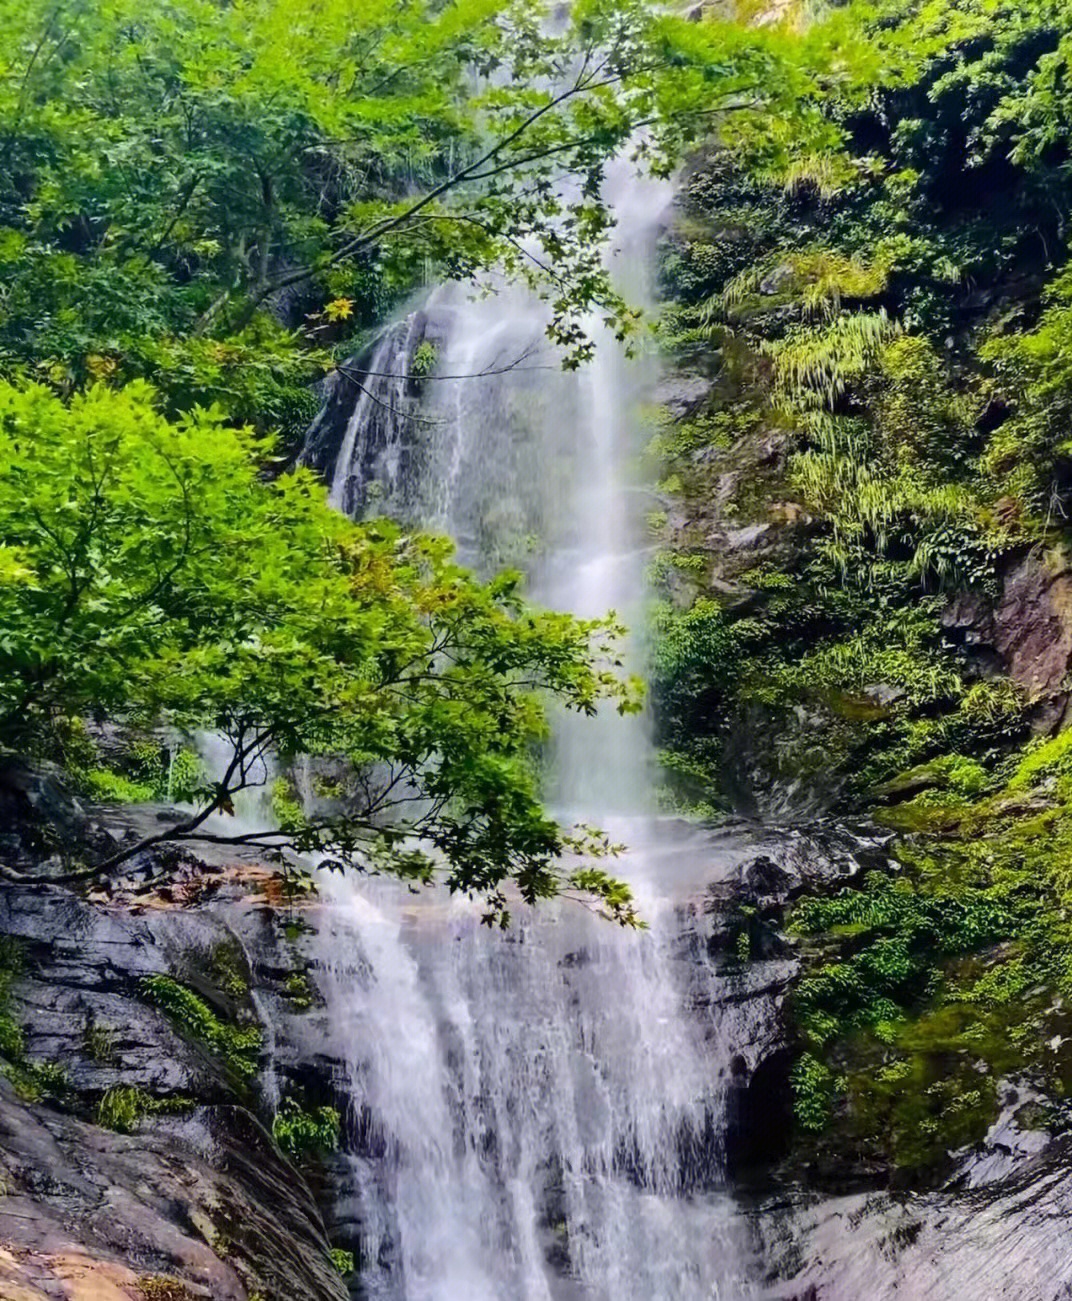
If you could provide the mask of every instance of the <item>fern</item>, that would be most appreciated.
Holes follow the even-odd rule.
[[[819,247],[786,255],[776,254],[739,272],[717,293],[708,298],[699,308],[700,320],[707,324],[782,303],[787,298],[798,303],[807,315],[830,320],[841,311],[843,300],[865,300],[875,298],[885,290],[889,280],[890,259],[881,257],[869,264],[857,257],[826,248]],[[781,278],[776,292],[763,295],[763,283],[780,274]]]
[[[764,345],[764,351],[774,362],[773,398],[776,406],[791,414],[799,410],[835,410],[847,391],[851,381],[862,379],[876,362],[882,349],[900,334],[900,326],[882,310],[876,313],[859,313],[840,316],[821,328],[802,327],[792,331],[784,338]]]

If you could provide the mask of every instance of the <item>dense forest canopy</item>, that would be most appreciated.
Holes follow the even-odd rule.
[[[287,0],[173,0],[148,6],[124,0],[16,0],[3,4],[0,91],[0,604],[0,743],[7,751],[55,756],[92,777],[95,761],[80,720],[106,717],[188,735],[205,728],[227,737],[230,760],[210,783],[188,762],[180,788],[199,811],[153,839],[207,836],[206,819],[265,773],[265,756],[332,755],[349,763],[331,813],[311,823],[288,805],[276,840],[428,879],[438,863],[452,886],[488,896],[490,918],[506,915],[502,886],[510,879],[530,902],[569,885],[596,894],[620,920],[633,919],[627,891],[597,868],[558,869],[566,849],[607,850],[598,834],[573,840],[542,812],[534,764],[547,695],[590,714],[602,697],[634,710],[638,690],[616,672],[613,619],[588,624],[527,608],[512,574],[481,586],[455,566],[447,543],[336,518],[305,471],[265,480],[263,467],[292,448],[318,407],[312,385],[381,326],[394,304],[429,280],[500,275],[521,279],[550,302],[550,336],[569,366],[591,353],[584,322],[594,311],[625,337],[637,322],[603,269],[613,221],[600,192],[605,164],[624,151],[663,173],[720,119],[792,89],[777,39],[724,23],[691,25],[635,3],[581,2],[566,19],[505,0],[321,0],[297,8]],[[98,772],[95,790],[121,790]]]
[[[399,4],[327,0],[299,7],[268,0],[232,4],[178,0],[150,7],[118,2],[5,4],[3,251],[6,294],[1,356],[5,370],[73,387],[101,378],[148,377],[176,408],[219,399],[241,420],[285,422],[288,398],[308,413],[309,399],[293,391],[327,363],[343,322],[381,323],[394,300],[428,277],[471,277],[498,268],[527,279],[553,303],[553,338],[584,353],[580,319],[595,308],[628,329],[630,313],[609,282],[600,257],[612,221],[599,192],[604,164],[632,143],[664,170],[712,116],[763,95],[777,57],[768,43],[724,25],[710,31],[657,16],[642,3],[576,5],[568,22],[551,22],[541,7],[494,0]],[[295,348],[294,327],[323,346]]]

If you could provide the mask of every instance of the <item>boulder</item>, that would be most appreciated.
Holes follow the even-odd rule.
[[[979,673],[987,677],[999,672],[1009,675],[1033,701],[1057,697],[1067,704],[1066,682],[1072,662],[1072,566],[1064,552],[1031,552],[1015,560],[1002,576],[1000,591],[996,601],[979,592],[963,593],[951,603],[942,616],[943,627],[963,645]]]
[[[0,1295],[12,1298],[78,1297],[118,1301],[155,1296],[222,1301],[247,1301],[252,1296],[345,1301],[346,1291],[331,1262],[322,1220],[303,1181],[281,1156],[268,1135],[250,1114],[237,1108],[204,1108],[185,1120],[155,1121],[151,1129],[131,1135],[116,1134],[46,1107],[30,1107],[17,1098],[8,1082],[0,1077],[0,1242]],[[162,1290],[169,1279],[175,1290]]]

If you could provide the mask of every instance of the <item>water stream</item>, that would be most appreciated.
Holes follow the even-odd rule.
[[[344,1215],[360,1227],[360,1296],[405,1301],[641,1301],[749,1297],[749,1256],[723,1179],[726,1100],[737,1042],[748,1033],[704,951],[683,941],[683,918],[708,883],[736,867],[745,849],[652,813],[650,740],[644,718],[623,720],[611,712],[595,721],[564,720],[558,729],[549,795],[562,816],[598,821],[631,847],[616,869],[631,880],[650,930],[623,933],[571,902],[520,915],[509,933],[488,933],[473,906],[434,895],[413,895],[392,882],[332,879],[318,946],[319,983],[327,993],[332,1055],[344,1062],[350,1183]],[[540,601],[590,617],[614,608],[628,622],[640,622],[646,556],[629,471],[640,437],[636,410],[653,381],[650,364],[628,360],[610,337],[600,337],[596,362],[578,375],[564,374],[543,347],[544,309],[517,291],[477,300],[453,285],[435,293],[424,314],[440,344],[439,373],[486,377],[435,384],[419,433],[406,426],[401,382],[414,316],[386,334],[368,369],[387,373],[357,397],[335,466],[331,500],[355,513],[372,500],[399,502],[400,446],[413,444],[405,501],[426,521],[453,532],[467,561],[482,568],[522,558]],[[635,296],[669,191],[622,168],[610,180],[619,218],[617,268]]]

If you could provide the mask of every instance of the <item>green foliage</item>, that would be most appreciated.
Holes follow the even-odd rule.
[[[817,328],[801,328],[768,346],[774,364],[774,401],[794,411],[810,412],[837,409],[851,384],[860,381],[876,363],[883,349],[896,336],[897,328],[884,312],[839,315],[830,324]]]
[[[299,1011],[304,1011],[313,1006],[315,1000],[314,992],[307,975],[303,972],[293,972],[286,979],[284,986],[285,995],[293,1008]]]
[[[713,23],[700,28],[638,2],[588,0],[565,25],[544,23],[544,8],[505,0],[407,1],[325,0],[307,14],[280,0],[253,0],[239,9],[175,0],[140,8],[126,0],[72,6],[58,22],[49,0],[6,0],[0,11],[7,38],[0,109],[7,164],[0,190],[0,265],[6,296],[0,331],[0,372],[32,374],[68,391],[94,380],[152,379],[176,411],[214,403],[291,441],[311,411],[301,389],[322,370],[349,327],[375,322],[429,271],[464,278],[498,268],[531,283],[550,300],[552,336],[579,357],[588,351],[583,315],[595,309],[627,332],[633,316],[611,287],[600,256],[612,224],[597,183],[606,164],[646,123],[645,161],[663,172],[708,127],[710,111],[761,85],[780,95],[793,77],[790,50],[771,35]],[[553,182],[562,172],[576,179],[574,200],[563,204]],[[787,63],[784,77],[762,76],[780,56]],[[289,318],[285,327],[269,314],[273,305]]]
[[[99,1100],[96,1111],[96,1124],[122,1134],[134,1134],[145,1115],[182,1114],[192,1109],[195,1105],[193,1100],[182,1095],[156,1096],[134,1086],[115,1085],[108,1089]]]
[[[346,1278],[353,1274],[355,1269],[355,1259],[353,1253],[339,1248],[332,1248],[330,1254],[333,1266],[342,1277]]]
[[[659,533],[679,558],[706,553],[714,581],[676,582],[674,556],[659,565],[670,604],[657,613],[653,694],[659,738],[701,799],[716,794],[745,734],[753,762],[770,746],[778,778],[808,777],[809,744],[823,785],[900,833],[889,849],[897,863],[832,896],[800,900],[792,920],[805,970],[791,1003],[801,1047],[793,1078],[799,1124],[810,1145],[868,1169],[941,1170],[949,1151],[981,1137],[997,1112],[997,1081],[1011,1073],[1062,1099],[1072,1087],[1067,1028],[1072,767],[1069,733],[1029,742],[1030,699],[1011,681],[985,678],[944,615],[953,596],[993,606],[1014,560],[1039,544],[1063,568],[1072,508],[1072,277],[1068,274],[1071,10],[1053,0],[851,0],[815,14],[800,39],[817,69],[837,50],[839,78],[826,80],[815,107],[830,120],[830,151],[788,148],[774,164],[743,124],[737,150],[712,151],[688,179],[683,219],[663,247],[663,283],[674,300],[660,334],[665,348],[691,371],[713,376],[712,396],[683,424],[659,429],[650,451],[696,523]],[[728,527],[735,513],[771,528],[759,564],[716,552],[711,524]],[[775,456],[786,470],[762,479]]]
[[[835,1082],[831,1073],[825,1065],[810,1054],[804,1054],[795,1062],[792,1074],[795,1114],[798,1122],[805,1131],[820,1132],[825,1128],[830,1118],[831,1104],[835,1091]]]
[[[192,1301],[192,1292],[178,1279],[163,1275],[153,1275],[140,1277],[136,1286],[144,1301]],[[249,1301],[254,1301],[253,1294],[250,1294]]]
[[[327,1106],[319,1107],[312,1111],[305,1111],[295,1098],[285,1098],[273,1119],[272,1128],[273,1137],[280,1148],[290,1159],[298,1159],[312,1155],[332,1152],[338,1149],[341,1130],[341,1120],[337,1110]]]
[[[1072,444],[1068,437],[1068,421],[1072,411],[1072,275],[1066,266],[1045,293],[1046,308],[1034,330],[1010,333],[993,330],[981,350],[983,358],[993,367],[998,394],[1012,407],[1012,415],[992,434],[981,463],[1004,514],[1038,534],[1047,535],[1067,511],[1069,470],[1072,466]]]
[[[770,690],[773,697],[785,691],[794,696],[805,691],[861,692],[870,683],[881,683],[899,692],[901,699],[916,707],[957,698],[964,689],[955,661],[937,651],[937,632],[934,610],[923,601],[915,610],[891,611],[886,618],[841,641],[829,643],[813,653],[802,655],[795,663],[770,673]]]
[[[202,1045],[241,1080],[249,1081],[257,1074],[262,1038],[261,1030],[256,1025],[236,1026],[221,1020],[203,999],[186,986],[166,975],[153,975],[142,980],[142,991],[145,997],[162,1011],[182,1033]]]
[[[36,1103],[48,1100],[64,1102],[70,1090],[70,1081],[67,1069],[59,1063],[46,1061],[34,1062],[23,1057],[9,1061],[4,1070],[18,1097],[25,1102]]]
[[[205,786],[206,775],[203,763],[194,751],[178,745],[167,746],[157,741],[147,739],[131,741],[124,754],[113,760],[113,767],[101,767],[97,748],[80,723],[60,717],[44,723],[48,740],[65,761],[68,773],[79,790],[93,800],[118,803],[161,802],[194,802]],[[80,727],[81,731],[76,741],[72,732]]]
[[[25,954],[22,941],[15,937],[0,934],[0,1067],[19,1096],[23,1101],[36,1102],[47,1100],[63,1101],[69,1090],[69,1078],[65,1068],[54,1062],[34,1062],[27,1057],[24,1031],[12,1013],[10,1003],[12,985],[24,969]]]
[[[701,310],[708,321],[723,315],[732,318],[750,312],[769,309],[770,304],[763,299],[778,296],[784,301],[799,303],[807,315],[838,319],[843,301],[875,299],[887,288],[890,268],[882,257],[868,266],[859,257],[822,247],[813,250],[789,253],[775,265],[753,265],[739,273]],[[848,343],[860,347],[863,341],[849,339]]]
[[[264,779],[265,753],[344,756],[352,766],[342,817],[281,819],[280,843],[425,881],[440,873],[452,889],[474,890],[501,904],[500,886],[510,877],[529,903],[556,893],[563,833],[542,811],[531,747],[546,734],[544,691],[586,715],[607,697],[624,712],[638,708],[638,688],[614,671],[616,625],[535,611],[524,604],[514,573],[481,585],[456,565],[447,540],[403,534],[385,520],[357,526],[328,508],[322,487],[303,471],[266,483],[257,467],[267,448],[248,431],[234,431],[206,410],[170,423],[159,414],[149,390],[136,383],[119,392],[97,387],[65,404],[42,388],[0,387],[0,541],[16,566],[0,589],[0,736],[13,747],[86,710],[148,716],[181,735],[211,728],[228,738],[233,758],[222,784],[207,785],[191,763],[168,765],[167,789],[196,803],[197,814],[162,831],[156,839],[194,838],[209,812],[230,812],[237,792]],[[106,784],[111,793],[134,797],[164,790],[158,750]],[[630,907],[614,905],[620,920],[630,919]]]
[[[424,378],[433,373],[438,363],[438,351],[433,343],[424,340],[414,351],[410,365],[411,373],[418,378]]]
[[[652,612],[651,632],[654,651],[650,668],[652,694],[666,748],[661,760],[678,796],[695,799],[710,781],[720,748],[717,738],[728,707],[726,702],[738,685],[745,658],[759,630],[753,622],[728,619],[715,601],[699,600],[687,611],[676,610],[668,603],[659,603]]]
[[[1072,1091],[1072,1062],[1063,1046],[1063,1004],[1072,986],[1072,937],[1067,920],[1072,887],[1072,778],[1067,773],[1068,732],[1029,749],[1004,786],[976,761],[954,754],[929,767],[945,787],[924,792],[885,815],[891,824],[925,834],[898,847],[899,871],[871,873],[861,884],[830,897],[805,899],[796,906],[792,926],[809,948],[809,973],[794,993],[794,1013],[808,1052],[838,1078],[839,1125],[870,1158],[886,1156],[910,1168],[941,1166],[949,1150],[979,1138],[997,1113],[996,1080],[1013,1070],[1059,1098]],[[801,1074],[797,1093],[806,1108],[807,1079]]]
[[[165,777],[162,784],[163,798],[170,802],[192,803],[198,799],[199,794],[204,788],[207,774],[202,760],[194,751],[184,748],[171,749]]]
[[[139,782],[121,774],[107,769],[94,769],[85,773],[79,783],[81,787],[91,799],[104,803],[132,804],[151,801],[155,794],[155,788],[144,782]]]
[[[1007,751],[1023,734],[1024,701],[1007,702],[1008,735],[981,712],[971,665],[942,631],[941,610],[948,595],[968,588],[992,598],[1008,556],[1031,541],[1054,542],[1072,513],[1069,426],[1069,277],[1046,278],[1065,258],[1068,206],[1061,165],[1059,111],[1048,117],[1051,151],[1026,148],[1023,107],[1060,94],[1052,80],[1072,31],[1068,12],[1049,0],[1018,7],[1009,0],[894,4],[880,1],[831,7],[804,27],[800,47],[817,72],[836,48],[840,75],[825,82],[815,108],[830,121],[829,153],[815,153],[818,131],[775,163],[743,123],[736,149],[714,149],[686,183],[683,218],[663,248],[663,279],[674,301],[662,332],[663,345],[690,367],[716,375],[711,398],[685,422],[660,429],[651,445],[664,485],[680,493],[693,516],[707,506],[727,528],[735,515],[760,523],[799,520],[809,533],[806,547],[788,534],[762,584],[697,540],[699,528],[659,532],[668,554],[656,567],[669,596],[683,600],[672,571],[686,565],[704,623],[706,572],[718,593],[720,644],[683,659],[676,622],[657,617],[654,698],[659,742],[702,777],[697,799],[719,784],[722,743],[737,730],[781,729],[779,773],[789,781],[806,757],[790,755],[794,711],[805,710],[853,801],[905,768],[956,750]],[[759,453],[764,442],[779,449],[786,471],[769,474]]]
[[[1072,730],[1067,730],[1048,740],[1041,739],[1026,749],[1009,784],[1010,791],[1023,791],[1042,784],[1052,784],[1054,779],[1065,778],[1072,774]]]
[[[125,1134],[133,1133],[137,1128],[145,1107],[148,1096],[142,1090],[127,1086],[114,1086],[105,1092],[98,1104],[96,1118],[98,1125]]]
[[[83,1039],[83,1047],[86,1054],[93,1061],[103,1064],[110,1064],[116,1062],[116,1053],[113,1033],[110,1028],[96,1021],[89,1021],[86,1027]]]
[[[781,33],[712,20],[697,25],[638,0],[584,0],[562,24],[514,0],[325,1],[303,15],[282,0],[220,6],[193,0],[75,4],[58,17],[50,0],[0,0],[7,41],[0,92],[4,162],[0,184],[0,747],[33,750],[80,715],[114,716],[179,736],[210,728],[231,743],[231,761],[217,785],[176,755],[165,778],[153,755],[113,771],[85,761],[77,774],[95,799],[181,799],[197,811],[149,841],[195,839],[212,813],[233,814],[235,795],[264,777],[266,756],[339,755],[351,766],[338,817],[313,820],[284,799],[276,845],[485,897],[488,921],[505,920],[508,883],[530,904],[583,881],[620,922],[635,921],[628,892],[599,868],[580,878],[559,868],[563,850],[577,845],[541,809],[534,753],[546,733],[545,698],[588,715],[604,700],[635,710],[639,693],[615,674],[614,626],[537,612],[524,605],[512,573],[481,586],[461,571],[444,541],[336,519],[306,471],[265,479],[280,437],[288,451],[316,406],[310,386],[428,274],[464,280],[497,272],[527,283],[549,300],[549,335],[571,367],[590,355],[589,321],[598,317],[625,339],[637,317],[611,286],[603,254],[614,229],[601,184],[608,160],[631,148],[639,165],[667,176],[725,108],[736,132],[768,101],[805,100],[816,79]],[[819,116],[803,111],[775,138],[751,128],[772,163],[815,129],[832,139]],[[436,362],[427,345],[414,359],[420,377]]]
[[[274,780],[271,789],[271,805],[273,817],[280,828],[286,831],[299,831],[307,825],[305,811],[298,792],[291,781],[287,777],[280,776]]]
[[[249,969],[243,950],[237,940],[225,940],[214,946],[209,956],[208,969],[221,990],[234,999],[243,999],[248,997],[250,990]]]

